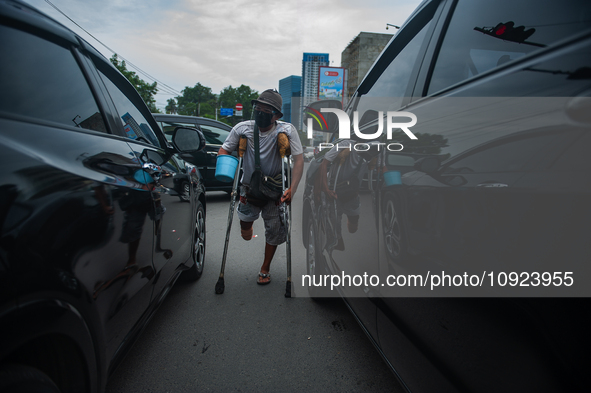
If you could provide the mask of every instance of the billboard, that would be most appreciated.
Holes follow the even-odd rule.
[[[318,98],[319,100],[328,99],[343,101],[343,96],[345,80],[345,68],[337,67],[319,66]]]

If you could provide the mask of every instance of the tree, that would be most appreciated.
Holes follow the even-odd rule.
[[[229,125],[234,125],[241,121],[251,119],[252,109],[251,101],[259,96],[258,92],[245,85],[241,85],[240,87],[236,88],[229,86],[222,90],[219,95],[219,107],[230,108],[235,108],[236,103],[241,103],[243,106],[243,116],[232,116],[229,118],[224,119]]]
[[[127,70],[125,60],[120,61],[115,53],[110,59],[111,63],[128,79],[138,92],[146,104],[149,108],[151,112],[161,112],[155,107],[155,102],[154,96],[158,91],[157,86],[157,82],[150,84],[141,79],[135,72]]]
[[[167,105],[165,108],[166,113],[169,114],[176,114],[178,111],[178,109],[176,101],[172,98],[171,98],[167,100]]]
[[[178,113],[182,115],[200,116],[204,117],[215,118],[215,105],[217,98],[210,88],[197,83],[194,87],[185,87],[182,91],[182,96],[177,96],[176,99],[178,106]]]

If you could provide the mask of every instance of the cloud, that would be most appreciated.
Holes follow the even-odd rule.
[[[394,33],[385,29],[387,23],[401,25],[419,3],[419,0],[318,0],[288,1],[279,2],[268,0],[220,0],[215,2],[196,0],[159,1],[155,0],[109,0],[95,1],[51,0],[53,4],[106,45],[153,77],[178,91],[198,83],[212,88],[215,94],[230,85],[234,87],[244,84],[258,91],[278,86],[279,80],[291,75],[300,75],[303,52],[329,53],[332,66],[340,66],[341,53],[352,39],[362,31],[384,33]],[[40,9],[81,35],[109,58],[110,53],[42,0],[26,1]],[[173,95],[162,92],[156,96],[158,106],[163,108]],[[150,79],[139,73],[144,80]]]

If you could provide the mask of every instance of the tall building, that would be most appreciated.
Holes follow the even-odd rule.
[[[318,81],[319,77],[318,70],[319,66],[328,66],[330,65],[328,53],[304,53],[303,56],[302,67],[301,100],[302,108],[312,102],[317,101],[318,89]],[[300,119],[299,129],[303,128]]]
[[[299,122],[299,108],[292,108],[292,98],[296,98],[301,96],[301,85],[302,77],[293,75],[288,77],[284,78],[279,81],[279,92],[282,98],[283,102],[282,106],[283,120],[297,125]]]
[[[348,69],[348,76],[347,97],[351,97],[375,61],[392,37],[392,34],[370,33],[362,32],[353,39],[341,54],[341,67]]]

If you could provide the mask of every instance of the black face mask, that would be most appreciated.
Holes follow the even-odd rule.
[[[260,111],[255,111],[255,121],[258,127],[260,128],[264,128],[269,127],[272,123],[273,113],[268,113]]]

